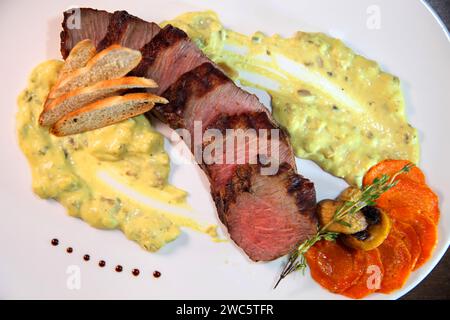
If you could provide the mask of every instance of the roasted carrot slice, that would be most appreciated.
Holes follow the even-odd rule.
[[[391,176],[398,172],[411,161],[404,160],[384,160],[370,168],[364,176],[363,185],[367,185],[372,183],[375,178],[379,178],[384,174]],[[405,173],[398,176],[398,180],[408,179],[420,184],[425,184],[425,176],[421,170],[417,166],[413,166],[409,171]]]
[[[412,220],[409,222],[416,232],[419,238],[421,246],[421,252],[419,257],[414,267],[414,270],[418,269],[421,266],[430,258],[436,246],[437,242],[437,227],[435,223],[429,218],[423,215],[417,215],[414,220]]]
[[[383,266],[384,271],[383,278],[380,289],[377,291],[384,293],[389,293],[402,287],[406,281],[411,272],[411,255],[407,247],[400,237],[396,236],[393,232],[388,237],[378,248]]]
[[[438,203],[435,208],[435,209],[430,212],[424,212],[424,214],[428,217],[437,225],[439,223],[440,215],[440,211]]]
[[[367,185],[372,183],[375,178],[380,177],[384,174],[391,176],[400,171],[403,167],[412,162],[405,160],[384,160],[370,168],[363,178],[363,185]],[[420,184],[425,184],[425,177],[422,171],[417,166],[413,166],[409,172],[402,174],[398,176],[398,180],[408,179]]]
[[[415,220],[413,219],[417,216],[415,215],[421,214],[421,211],[415,209],[407,206],[405,207],[385,208],[385,210],[391,219],[395,221],[399,221],[407,223],[410,221]]]
[[[377,201],[377,206],[386,211],[394,222],[389,236],[378,248],[384,269],[383,279],[379,292],[389,293],[402,287],[412,270],[416,270],[429,259],[436,245],[437,239],[437,225],[440,215],[438,197],[426,184],[424,175],[418,167],[414,166],[410,171],[398,176],[398,184],[381,195]],[[392,176],[410,162],[401,160],[387,160],[381,162],[370,169],[363,179],[364,186],[372,183],[375,178],[387,174]]]
[[[379,207],[389,212],[390,209],[397,208],[409,207],[419,213],[424,214],[431,218],[436,224],[439,220],[439,214],[438,197],[429,187],[423,184],[419,184],[410,180],[401,180],[398,184],[389,190],[382,194],[376,202]]]
[[[413,268],[415,270],[425,263],[431,256],[437,242],[437,224],[432,220],[436,218],[425,214],[421,211],[410,207],[404,207],[400,208],[396,208],[388,210],[388,215],[395,220],[403,222],[410,225],[414,230],[418,237],[421,249],[419,256]]]
[[[364,272],[365,264],[365,257],[362,251],[350,249],[339,242],[322,240],[309,249],[306,255],[307,260],[313,279],[325,288],[332,292],[338,293],[343,291],[353,285]]]
[[[410,224],[403,222],[397,220],[393,223],[391,231],[392,232],[399,237],[400,237],[407,247],[411,255],[411,267],[414,271],[414,269],[418,260],[421,255],[422,249],[419,237],[414,228]]]
[[[343,295],[355,299],[360,299],[374,292],[380,288],[381,283],[383,275],[383,267],[378,249],[374,249],[369,251],[362,251],[365,256],[365,270],[363,274],[357,281],[354,285],[350,287],[341,293]]]
[[[423,173],[417,166],[413,166],[409,171],[398,176],[398,184],[394,187],[385,193],[378,199],[377,204],[379,207],[388,211],[400,207],[411,207],[418,213],[426,214],[427,216],[431,217],[434,222],[438,223],[440,214],[437,195],[425,184],[425,177]],[[372,183],[375,178],[387,174],[391,176],[400,170],[410,162],[406,160],[384,160],[371,168],[364,177],[363,184],[366,185]]]

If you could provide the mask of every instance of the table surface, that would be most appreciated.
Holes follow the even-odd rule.
[[[447,249],[447,252],[440,262],[430,274],[414,289],[401,299],[443,299],[450,300],[450,272],[447,271],[450,270],[450,253]],[[450,31],[450,0],[427,0],[427,1],[440,17]]]

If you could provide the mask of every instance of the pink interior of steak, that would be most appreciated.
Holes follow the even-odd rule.
[[[253,170],[248,177],[247,185],[244,190],[240,189],[235,194],[233,199],[228,199],[230,203],[222,215],[231,237],[237,243],[253,261],[270,261],[290,252],[297,244],[316,233],[317,227],[314,216],[315,198],[314,187],[309,181],[296,174],[291,169],[272,176],[262,176]],[[296,192],[289,192],[289,185],[293,184],[293,180],[303,179],[303,190],[301,195]],[[233,183],[247,183],[238,180]],[[299,201],[303,202],[300,209]]]
[[[160,31],[160,27],[154,23],[150,23],[132,22],[134,23],[129,23],[123,35],[121,43],[123,46],[135,49],[140,49],[147,43]]]

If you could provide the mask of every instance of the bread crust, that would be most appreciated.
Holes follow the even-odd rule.
[[[167,103],[166,99],[150,93],[132,93],[122,96],[115,96],[102,99],[89,104],[67,114],[55,123],[49,131],[57,136],[64,136],[92,130],[110,125],[147,112],[152,109],[155,103]]]
[[[61,79],[57,82],[48,95],[48,99],[54,99],[72,90],[98,82],[103,80],[119,78],[124,76],[136,67],[140,63],[142,56],[139,51],[123,47],[119,45],[113,45],[98,53],[88,61],[85,67],[77,69],[68,76]],[[108,63],[108,61],[113,61],[117,59],[116,63]],[[94,70],[101,67],[104,70]],[[122,63],[117,63],[120,59]]]
[[[129,89],[139,89],[154,88],[158,86],[153,80],[140,77],[124,77],[122,78],[101,81],[90,86],[73,90],[67,93],[62,95],[46,104],[39,118],[39,125],[48,127],[51,126],[64,115],[84,106],[99,99],[105,98],[112,95],[117,94]]]
[[[76,44],[74,48],[70,52],[60,72],[59,79],[61,79],[77,69],[85,67],[89,60],[94,57],[96,53],[96,49],[94,43],[89,39],[85,39]]]

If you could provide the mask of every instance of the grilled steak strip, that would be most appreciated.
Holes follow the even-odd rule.
[[[258,165],[245,165],[239,166],[231,182],[220,192],[212,193],[221,220],[227,227],[230,236],[247,255],[254,261],[269,261],[291,252],[296,245],[314,235],[317,227],[315,213],[316,197],[313,183],[299,175],[286,163],[281,165],[277,175],[260,175],[260,169]]]
[[[106,35],[110,19],[112,15],[111,13],[105,11],[88,8],[78,8],[70,10],[64,12],[64,18],[62,24],[63,30],[60,34],[61,42],[61,53],[64,60],[68,56],[72,48],[80,41],[86,39],[91,39],[96,47],[104,37]]]
[[[113,44],[119,44],[123,46],[137,50],[139,50],[152,39],[161,29],[158,25],[152,22],[148,22],[129,14],[125,11],[117,11],[111,16],[106,35],[97,46],[98,51],[102,50]]]
[[[168,24],[147,44],[141,50],[143,57],[142,61],[133,72],[133,74],[146,77],[151,78],[157,82],[159,87],[156,91],[157,95],[163,92],[184,73],[189,71],[206,61],[210,61],[201,51],[189,38],[185,32]]]
[[[257,97],[239,88],[221,71],[212,64],[212,62],[207,62],[184,74],[162,94],[169,100],[169,104],[165,106],[156,106],[154,110],[167,122],[174,128],[183,127],[192,132],[195,121],[202,121],[204,129],[221,114],[230,115],[239,114],[245,112],[264,112],[268,114],[268,110],[259,101]]]

